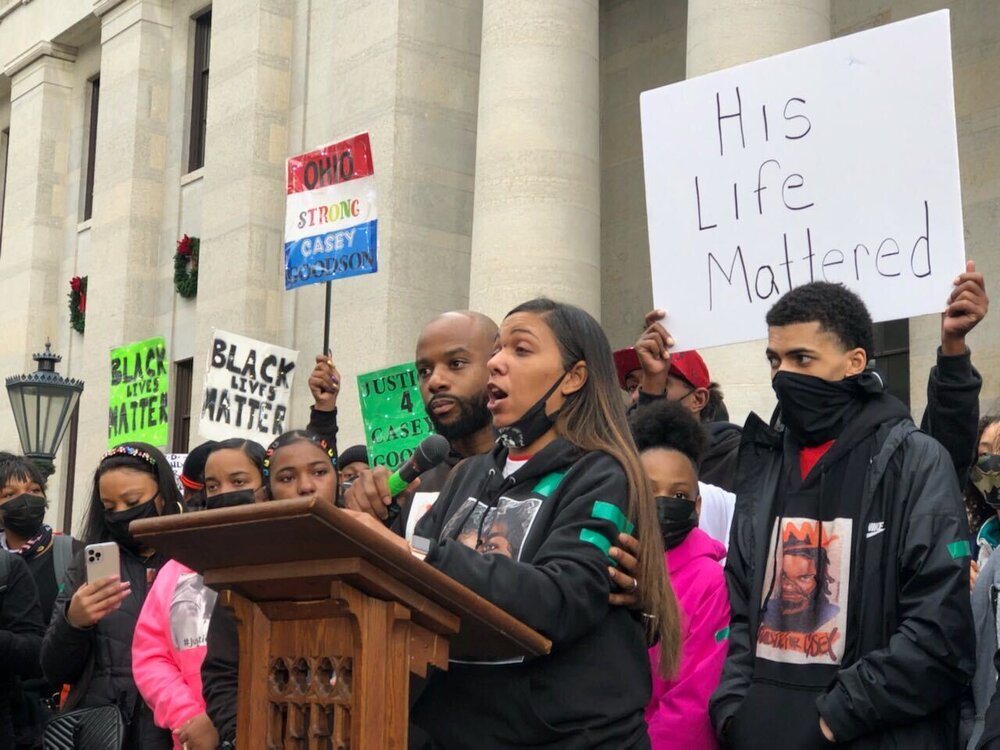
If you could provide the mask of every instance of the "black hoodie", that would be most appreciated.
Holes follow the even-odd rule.
[[[612,457],[600,452],[584,453],[559,438],[504,480],[507,449],[471,458],[457,468],[431,511],[417,524],[416,535],[433,540],[426,561],[549,638],[553,645],[549,656],[514,662],[451,663],[447,672],[435,671],[412,713],[412,720],[429,733],[440,747],[539,748],[584,749],[649,747],[643,712],[650,695],[651,678],[643,628],[633,611],[609,605],[608,549],[619,532],[633,527],[626,517],[627,483],[623,469]],[[478,539],[485,553],[474,550]]]
[[[702,424],[708,436],[708,443],[699,468],[699,480],[704,483],[714,485],[730,492],[735,492],[738,457],[742,431],[738,425],[728,422],[710,422]]]
[[[822,746],[818,717],[823,716],[839,742],[850,748],[894,747],[940,749],[955,747],[958,699],[973,670],[974,637],[968,591],[968,552],[961,499],[949,456],[939,444],[916,430],[900,403],[886,394],[869,400],[801,486],[820,481],[821,518],[851,510],[852,519],[846,620],[837,663],[825,666],[816,661],[776,667],[763,649],[777,642],[768,630],[768,581],[776,543],[774,519],[788,515],[788,484],[792,461],[787,440],[752,414],[744,429],[736,506],[726,571],[732,610],[730,646],[720,685],[709,706],[714,723],[728,748],[786,747],[792,750]],[[795,532],[789,543],[801,544],[803,534]],[[813,535],[804,545],[823,543]]]

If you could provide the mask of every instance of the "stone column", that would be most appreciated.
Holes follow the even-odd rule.
[[[292,4],[259,0],[217,0],[213,3],[211,65],[208,104],[200,277],[205,279],[204,293],[199,295],[198,353],[208,344],[208,327],[235,328],[250,336],[274,341],[281,326],[280,311],[284,217],[284,164],[287,152],[292,43]]]
[[[689,78],[828,40],[831,32],[830,0],[753,0],[688,0],[687,35],[687,77]]]
[[[66,219],[66,183],[69,161],[71,90],[76,49],[49,42],[40,42],[15,60],[7,61],[3,72],[12,79],[10,131],[7,168],[2,255],[4,272],[0,277],[0,326],[5,333],[0,339],[0,367],[4,373],[30,372],[36,369],[30,354],[42,350],[46,337],[56,337],[60,306],[65,300],[66,281],[58,278],[64,242],[64,223]],[[8,418],[9,402],[0,397],[0,419]]]
[[[197,326],[195,340],[195,368],[198,373],[209,346],[212,328],[220,328],[267,341],[279,342],[282,323],[282,258],[285,198],[284,165],[288,150],[288,132],[294,4],[264,0],[215,0],[212,7],[212,32],[205,160]],[[201,409],[201,389],[196,387],[192,395],[192,421],[196,425]],[[303,383],[309,368],[306,362],[297,380]],[[193,435],[192,446],[202,441]]]
[[[75,49],[51,42],[40,42],[14,60],[3,60],[5,74],[11,78],[10,128],[6,169],[6,189],[0,262],[4,271],[0,276],[0,331],[0,370],[5,376],[35,371],[32,353],[42,351],[47,337],[57,344],[69,280],[60,276],[65,236],[65,221],[75,222],[75,215],[67,216],[67,175],[69,168],[70,130]],[[62,478],[57,474],[50,481],[48,522],[61,529]],[[10,440],[5,449],[21,453],[8,397],[0,394],[0,419]],[[56,467],[64,467],[57,457]],[[59,369],[66,375],[65,365]]]
[[[499,319],[514,305],[541,294],[579,305],[600,317],[599,28],[598,0],[485,0],[483,8],[480,87],[470,288],[470,306]]]
[[[449,0],[445,2],[380,2],[359,4],[354,0],[314,2],[297,6],[288,153],[299,153],[362,131],[370,132],[377,194],[378,226],[378,273],[334,282],[331,348],[344,380],[339,402],[340,448],[364,441],[355,375],[413,359],[417,337],[425,322],[445,310],[468,308],[481,38],[482,0]],[[286,326],[291,324],[293,337],[285,333],[284,343],[300,351],[301,369],[292,400],[292,425],[305,426],[311,401],[304,380],[322,341],[324,289],[318,284],[283,293]]]
[[[93,208],[88,265],[88,300],[86,330],[82,347],[86,390],[81,400],[81,423],[78,464],[80,478],[87,477],[107,445],[109,356],[113,347],[169,332],[156,329],[158,309],[171,304],[172,288],[164,282],[171,277],[172,247],[161,247],[160,236],[163,214],[169,103],[171,12],[169,0],[98,0],[93,7],[101,22],[101,89],[96,146]],[[78,481],[76,497],[76,529],[88,505],[86,481]]]
[[[830,0],[756,0],[751,3],[741,0],[688,0],[687,73],[688,78],[828,40],[831,33]],[[766,419],[774,408],[775,401],[768,374],[763,341],[709,349],[702,352],[714,380],[722,385],[732,421],[742,423],[749,411],[755,411]]]

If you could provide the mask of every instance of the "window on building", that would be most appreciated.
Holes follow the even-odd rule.
[[[193,63],[192,96],[188,173],[204,166],[210,58],[211,36],[211,11],[209,10],[195,18],[195,37]]]
[[[97,130],[100,88],[100,80],[98,76],[90,82],[90,96],[86,153],[85,163],[86,167],[84,190],[83,220],[86,221],[92,218]]]
[[[875,324],[874,329],[875,366],[890,393],[898,398],[909,407],[910,401],[909,324],[908,318]]]
[[[190,435],[191,411],[191,402],[193,378],[193,360],[189,358],[175,362],[174,422],[173,427],[172,452],[177,453],[187,453]]]
[[[7,177],[7,166],[9,133],[9,129],[4,129],[0,131],[0,251],[2,251],[2,239],[5,197]]]
[[[66,534],[72,534],[73,509],[73,503],[75,484],[76,463],[78,443],[79,421],[79,412],[80,406],[78,400],[70,420],[65,457],[65,484],[62,525],[61,531]]]

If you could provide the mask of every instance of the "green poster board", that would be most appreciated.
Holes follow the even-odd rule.
[[[168,399],[168,362],[165,341],[162,336],[112,349],[111,355],[111,379],[109,403],[108,442],[109,449],[126,442],[138,441],[145,442],[157,447],[165,446],[168,439],[167,403]]]
[[[427,414],[419,389],[416,370],[412,362],[360,375],[357,380],[370,466],[383,465],[393,471],[407,460],[422,441],[434,432],[432,423]]]

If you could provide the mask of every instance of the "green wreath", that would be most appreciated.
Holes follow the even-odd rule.
[[[86,297],[88,277],[81,277],[77,276],[72,278],[70,282],[71,291],[69,295],[69,302],[70,324],[72,329],[82,334],[85,330],[86,308]]]
[[[197,294],[198,280],[199,238],[185,235],[178,241],[174,261],[174,283],[177,293],[184,298],[194,298]]]

